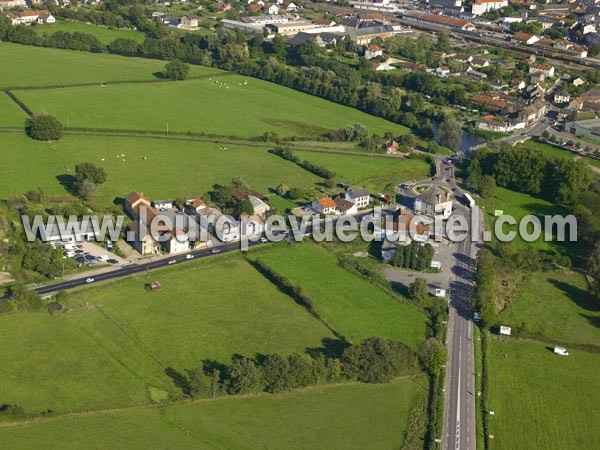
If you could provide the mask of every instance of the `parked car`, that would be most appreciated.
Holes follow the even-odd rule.
[[[187,254],[186,257],[187,260],[193,259],[194,257],[195,256],[191,254]]]
[[[106,263],[108,263],[112,265],[116,265],[120,263],[116,260],[114,259],[110,259],[106,261],[108,262]]]
[[[263,237],[259,240],[263,243],[269,242],[268,241],[268,239],[264,237]]]
[[[221,249],[215,248],[213,250],[212,248],[212,253],[214,254],[222,252],[221,251]]]
[[[90,277],[85,280],[87,284],[88,283],[91,283],[95,281],[94,278]]]
[[[175,259],[172,259],[168,261],[168,263],[169,265],[174,264],[177,262]]]

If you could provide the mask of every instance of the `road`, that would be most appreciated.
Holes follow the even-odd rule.
[[[456,244],[456,250],[454,254],[455,262],[452,269],[454,278],[450,285],[449,320],[447,338],[448,361],[446,366],[445,397],[444,428],[442,440],[442,448],[449,450],[468,450],[476,448],[476,431],[474,361],[473,328],[471,304],[473,275],[476,263],[475,257],[477,249],[468,236],[463,242]],[[463,208],[466,216],[470,219],[470,212]],[[476,206],[473,214],[479,214],[479,210]]]

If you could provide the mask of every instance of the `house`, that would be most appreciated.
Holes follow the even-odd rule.
[[[54,242],[67,242],[71,243],[94,240],[98,240],[100,235],[100,225],[96,216],[90,216],[85,220],[68,220],[58,224],[58,217],[56,223],[48,224],[48,226],[41,226],[38,230],[40,240],[45,243]]]
[[[450,74],[450,70],[448,66],[441,66],[435,69],[436,74],[441,77],[446,77]]]
[[[314,24],[319,26],[320,27],[324,27],[324,28],[336,26],[337,25],[335,21],[328,19],[322,18],[318,18],[314,20]]]
[[[326,32],[321,33],[317,34],[310,32],[304,31],[298,33],[294,36],[286,40],[286,43],[292,46],[297,46],[302,45],[308,41],[313,40],[320,47],[325,47],[328,45],[336,45],[339,38],[340,40],[340,35]]]
[[[583,58],[587,57],[587,49],[584,47],[573,43],[565,39],[555,41],[554,48],[574,54],[579,57]]]
[[[472,97],[473,102],[481,105],[486,107],[492,111],[500,111],[508,107],[508,103],[506,101],[502,100],[497,96],[495,97],[488,95],[477,94]]]
[[[196,219],[202,228],[208,229],[211,234],[223,242],[230,242],[239,240],[240,236],[238,223],[231,217],[224,214],[216,208],[208,207],[199,210],[196,214]]]
[[[162,245],[168,254],[174,254],[184,252],[190,250],[190,241],[188,233],[186,231],[176,228],[163,233],[161,236]]]
[[[193,215],[195,216],[197,212],[201,210],[202,209],[207,207],[207,205],[203,200],[203,199],[197,197],[194,197],[186,199],[186,205],[185,210],[187,214]]]
[[[489,66],[490,65],[489,61],[482,58],[474,57],[473,57],[470,62],[471,66],[475,67],[476,68],[484,68]]]
[[[517,117],[528,125],[531,125],[545,115],[546,111],[546,107],[544,102],[541,100],[529,105],[517,113]]]
[[[294,12],[298,10],[298,5],[288,0],[286,0],[282,3],[286,10],[286,11],[293,12]]]
[[[257,236],[262,234],[265,230],[265,221],[264,217],[256,214],[250,215],[243,213],[239,217],[242,236]]]
[[[159,210],[164,210],[173,208],[174,205],[172,200],[154,200],[151,202],[151,206]]]
[[[545,64],[532,63],[529,67],[529,73],[530,75],[536,73],[543,73],[545,77],[549,78],[554,76],[555,70],[553,66]]]
[[[573,86],[578,87],[584,84],[585,84],[585,80],[579,76],[572,81]]]
[[[372,62],[371,65],[375,71],[388,71],[393,70],[393,68],[389,63],[385,62],[377,63],[379,62]]]
[[[271,209],[269,205],[264,201],[252,195],[248,195],[247,199],[249,200],[252,205],[254,214],[265,216],[270,210]]]
[[[570,101],[568,106],[569,106],[570,109],[579,110],[581,110],[583,107],[583,99],[580,97],[576,97],[576,98]]]
[[[428,219],[421,217],[415,220],[415,216],[408,211],[403,206],[390,213],[384,213],[382,230],[385,237],[382,243],[381,253],[383,261],[389,261],[393,259],[397,245],[408,245],[414,240],[418,242],[426,242],[431,234],[432,224]]]
[[[482,15],[487,12],[494,10],[500,9],[508,6],[508,0],[475,0],[472,6],[472,16],[478,16]]]
[[[398,150],[399,150],[399,146],[398,142],[392,139],[388,142],[387,142],[385,146],[387,155],[388,154],[397,154]]]
[[[517,90],[521,90],[525,88],[526,87],[526,83],[521,79],[519,78],[515,78],[511,80],[510,87]]]
[[[487,74],[484,73],[476,70],[469,66],[466,70],[460,72],[476,80],[481,81],[487,78]]]
[[[545,76],[543,72],[535,72],[530,75],[531,83],[535,85],[539,84],[544,82],[546,77]]]
[[[452,193],[447,189],[437,186],[431,185],[426,189],[414,198],[414,211],[418,213],[430,216],[441,215],[446,219],[450,217],[452,212]]]
[[[299,20],[301,21],[291,21],[284,23],[271,23],[267,24],[267,28],[274,32],[283,36],[291,36],[303,31],[314,28],[316,28],[314,24],[309,22]]]
[[[355,203],[345,199],[346,198],[338,197],[334,199],[336,206],[335,208],[338,214],[354,214],[358,212],[357,206]]]
[[[363,188],[355,189],[350,187],[346,190],[345,199],[350,201],[356,204],[357,208],[361,209],[369,206],[370,200],[370,195],[367,189]]]
[[[370,45],[369,45],[365,51],[365,58],[369,60],[370,59],[383,55],[383,49],[379,46],[372,44]]]
[[[553,102],[557,104],[569,103],[570,101],[570,95],[568,92],[561,90],[562,91],[555,92],[554,95]]]
[[[55,23],[55,19],[48,10],[28,10],[15,13],[9,13],[5,16],[10,20],[12,25],[29,25],[33,23],[43,24],[45,23],[50,24]]]
[[[468,55],[457,54],[456,56],[455,54],[455,60],[460,63],[464,64],[468,64],[472,61],[473,57],[474,56]]]
[[[332,198],[330,196],[318,198],[313,201],[311,205],[312,209],[321,214],[334,214],[336,211],[336,204]]]
[[[512,35],[511,39],[513,42],[522,44],[527,45],[531,45],[535,43],[540,40],[540,38],[534,35],[526,33],[520,32],[518,32],[513,35]]]
[[[151,255],[160,253],[160,245],[151,235],[148,231],[148,226],[144,224],[139,220],[135,219],[129,227],[129,232],[133,233],[134,239],[128,239],[134,248],[142,255]]]
[[[199,17],[194,14],[189,14],[182,16],[180,19],[180,28],[189,29],[193,29],[198,27],[198,18]]]
[[[378,25],[374,26],[357,28],[347,28],[348,34],[353,42],[354,42],[358,45],[369,45],[373,39],[379,38],[383,40],[390,38],[396,34],[395,28],[391,25]]]
[[[265,5],[264,9],[263,7],[264,12],[270,15],[275,15],[279,14],[279,8],[276,4],[273,4],[269,5]]]
[[[476,119],[475,124],[476,128],[482,130],[498,132],[506,132],[511,130],[510,125],[505,121],[500,118],[502,117],[491,115],[487,115]]]
[[[26,8],[27,4],[25,0],[0,0],[0,8]]]

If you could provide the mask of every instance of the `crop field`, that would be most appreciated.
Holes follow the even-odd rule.
[[[383,385],[358,384],[318,388],[282,394],[237,398],[231,397],[163,407],[68,416],[26,424],[0,428],[0,438],[5,446],[14,450],[36,448],[63,449],[66,441],[72,449],[106,448],[130,450],[154,448],[167,449],[237,449],[256,450],[292,448],[299,450],[327,450],[337,448],[349,450],[401,448],[403,441],[403,431],[407,428],[410,415],[417,409],[422,409],[427,399],[427,381],[424,377],[397,380]]]
[[[399,158],[388,158],[352,155],[341,155],[301,151],[293,151],[297,156],[314,164],[325,167],[337,174],[336,180],[351,185],[365,186],[373,192],[383,192],[387,185],[393,185],[387,189],[388,193],[393,193],[395,185],[402,182],[427,178],[429,171],[429,165],[421,159]]]
[[[507,309],[502,314],[502,323],[506,325],[525,327],[528,331],[557,341],[600,346],[600,308],[597,301],[590,297],[584,276],[578,273],[543,272],[531,274],[525,284]]]
[[[188,195],[201,195],[210,190],[214,183],[225,184],[238,175],[254,189],[267,193],[281,183],[288,183],[294,187],[307,188],[322,180],[298,166],[268,152],[268,147],[262,148],[228,146],[225,151],[222,145],[203,142],[137,137],[117,137],[68,135],[58,142],[46,143],[34,141],[24,135],[4,134],[0,136],[0,153],[5,159],[3,176],[0,180],[0,198],[24,193],[33,188],[41,188],[47,194],[62,194],[67,193],[56,177],[74,171],[75,165],[82,162],[91,162],[105,169],[108,175],[107,181],[101,186],[102,194],[97,202],[108,205],[132,190],[140,191],[151,197],[182,197]]]
[[[86,83],[99,83],[113,81],[158,80],[154,74],[163,70],[166,62],[150,59],[135,58],[113,55],[37,47],[3,42],[0,46],[0,88],[15,87],[61,86]],[[190,66],[190,76],[199,76],[220,73],[217,69],[199,66]],[[83,99],[73,102],[89,109],[90,104],[84,104]],[[72,103],[70,107],[76,106]]]
[[[182,267],[165,269],[106,285],[80,290],[73,294],[68,302],[73,311],[52,316],[46,313],[12,313],[0,317],[0,351],[6,359],[0,367],[2,402],[19,404],[28,412],[40,412],[46,409],[62,412],[146,404],[150,403],[149,389],[176,390],[164,371],[168,366],[180,371],[202,365],[203,360],[216,360],[227,364],[235,353],[253,356],[257,354],[303,352],[308,348],[320,348],[324,339],[334,338],[330,331],[278,290],[245,261],[238,257],[223,257],[213,262],[199,262]],[[150,281],[159,281],[163,289],[157,292],[147,292],[143,286]]]
[[[572,350],[567,358],[552,353],[552,347],[547,344],[528,341],[502,340],[493,337],[489,346],[490,372],[490,400],[488,408],[495,413],[490,418],[490,432],[494,437],[491,441],[492,448],[502,450],[529,448],[540,450],[573,450],[597,448],[597,444],[600,439],[600,410],[597,406],[600,402],[600,392],[597,387],[598,368],[600,364],[600,355]]]
[[[23,127],[28,116],[9,96],[4,93],[0,91],[0,127]]]
[[[310,243],[305,243],[286,247],[281,247],[256,254],[259,258],[279,273],[288,278],[293,284],[301,286],[303,290],[313,301],[317,312],[340,333],[353,342],[357,342],[372,336],[385,337],[400,341],[414,349],[424,340],[427,321],[427,317],[413,306],[391,297],[378,287],[339,267],[335,256]]]
[[[126,84],[29,91],[20,91],[15,94],[34,112],[46,111],[73,127],[188,132],[204,132],[210,134],[247,137],[262,135],[266,131],[274,131],[283,136],[301,135],[314,136],[348,125],[359,123],[365,126],[370,133],[384,134],[387,130],[399,134],[406,132],[406,128],[347,107],[271,83],[248,77],[230,74],[223,74],[219,76],[187,81],[144,84]]]
[[[93,34],[95,36],[104,44],[109,44],[118,38],[133,39],[141,43],[146,37],[144,33],[136,30],[123,30],[111,29],[107,27],[99,26],[78,22],[64,20],[63,22],[59,20],[54,24],[49,24],[33,27],[34,30],[39,34],[52,34],[58,31],[73,33],[77,32]]]

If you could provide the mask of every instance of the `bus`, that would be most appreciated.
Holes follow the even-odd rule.
[[[467,193],[465,193],[464,196],[465,201],[468,207],[472,208],[475,206],[475,202],[473,198]]]

